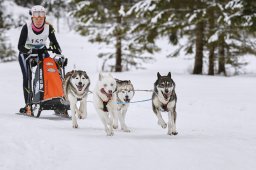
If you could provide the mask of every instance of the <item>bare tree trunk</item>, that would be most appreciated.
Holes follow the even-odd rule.
[[[194,67],[193,74],[202,74],[203,62],[203,48],[204,44],[203,43],[204,27],[204,23],[205,22],[201,21],[197,23],[196,28],[196,51]]]
[[[121,38],[122,34],[121,29],[119,26],[121,26],[122,22],[122,18],[119,13],[118,11],[117,14],[117,21],[118,27],[116,31],[117,31],[116,34],[116,57],[115,72],[122,72],[122,36]],[[115,2],[117,3],[117,6],[119,10],[121,6],[121,1],[119,0]]]
[[[121,66],[122,60],[122,49],[121,51],[122,44],[121,37],[118,33],[116,36],[116,59],[115,72],[122,72],[122,64]]]
[[[59,17],[57,17],[57,33],[59,33]]]
[[[209,46],[209,60],[208,75],[214,75],[214,55],[215,47],[215,43],[210,43]],[[209,30],[210,35],[212,35],[214,31],[213,30],[215,25],[213,24],[215,24],[214,21],[214,9],[212,8],[210,9],[209,10],[209,21],[208,19],[209,24],[209,28],[210,32]]]
[[[214,45],[210,45],[209,50],[209,62],[208,75],[214,75],[214,53],[215,49]]]
[[[222,33],[219,37],[219,53],[218,68],[218,74],[219,74],[223,73],[226,77],[225,62],[225,45],[224,36]]]

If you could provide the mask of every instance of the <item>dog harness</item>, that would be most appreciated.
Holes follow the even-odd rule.
[[[164,111],[168,112],[169,111],[167,107],[168,103],[173,100],[175,99],[176,94],[174,90],[173,90],[170,96],[170,97],[169,101],[165,104],[162,104],[161,107],[163,110]],[[157,96],[159,95],[155,92],[153,92],[157,94]]]
[[[104,112],[108,112],[107,105],[110,100],[111,100],[112,97],[113,96],[105,92],[105,90],[103,88],[99,91],[102,93],[106,95],[108,99],[107,101],[103,101],[102,99],[103,105],[103,110]],[[114,90],[113,94],[115,92]],[[99,98],[100,98],[100,97],[99,96]]]
[[[108,112],[107,105],[107,103],[110,101],[108,100],[107,102],[103,101],[103,110],[104,112]]]
[[[168,112],[168,110],[167,106],[169,102],[165,105],[163,103],[161,106],[164,111]]]

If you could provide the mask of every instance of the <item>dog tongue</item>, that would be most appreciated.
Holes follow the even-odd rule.
[[[108,98],[111,99],[112,97],[112,92],[111,94],[107,94]]]
[[[84,86],[77,86],[78,90],[81,91],[83,87]]]
[[[167,100],[168,98],[169,93],[163,93],[164,98]]]
[[[130,99],[125,99],[124,101],[128,103],[130,102]]]
[[[112,98],[112,93],[106,93],[103,87],[101,90],[101,92],[107,96],[109,100],[110,99]]]

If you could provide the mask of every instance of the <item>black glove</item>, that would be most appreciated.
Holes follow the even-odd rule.
[[[45,51],[45,49],[30,49],[28,53],[31,54],[43,54]]]
[[[61,50],[56,48],[54,49],[53,47],[53,53],[57,54],[61,54]]]
[[[66,57],[63,64],[64,67],[67,66],[68,62],[68,59]]]
[[[61,54],[61,50],[60,47],[56,46],[55,44],[51,43],[50,46],[52,48],[52,52],[56,54]]]
[[[39,60],[42,61],[44,57],[43,54],[47,52],[46,49],[42,48],[44,49],[31,49],[29,53],[30,54],[37,54]]]

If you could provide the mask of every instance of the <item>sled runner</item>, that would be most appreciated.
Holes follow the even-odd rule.
[[[51,57],[43,58],[43,51],[54,51],[50,48],[48,49],[39,49],[42,51],[37,54],[30,54],[26,59],[29,63],[27,69],[31,71],[33,67],[36,67],[34,73],[31,74],[28,70],[28,83],[29,99],[29,104],[32,112],[32,116],[39,117],[43,110],[54,110],[56,114],[67,114],[67,110],[69,110],[69,104],[64,98],[64,93],[62,83],[65,73],[65,67],[67,64],[67,59],[62,55],[56,55],[52,59]]]

